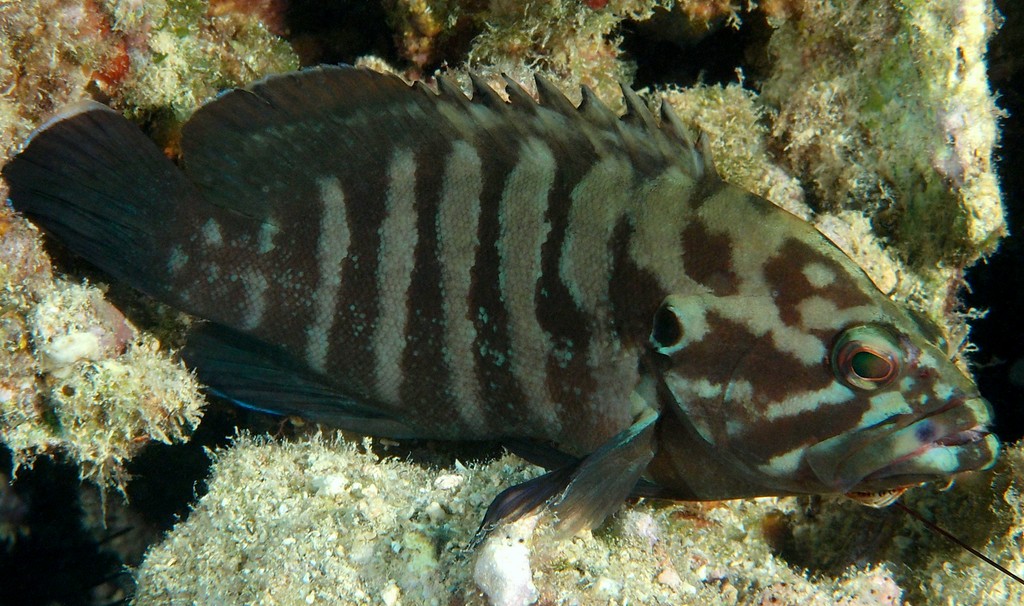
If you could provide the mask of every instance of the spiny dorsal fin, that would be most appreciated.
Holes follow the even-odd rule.
[[[435,79],[439,94],[443,97],[457,102],[461,105],[467,105],[471,101],[463,90],[453,79],[446,75],[438,75]]]
[[[626,84],[620,84],[627,111],[621,118],[624,122],[633,126],[649,132],[654,132],[657,128],[657,124],[646,103]]]
[[[470,74],[474,93],[471,100],[450,80],[440,78],[436,89],[423,85],[410,85],[396,76],[349,67],[322,67],[268,78],[243,89],[231,91],[199,109],[183,130],[183,168],[209,202],[265,223],[275,208],[307,204],[321,194],[318,188],[325,178],[339,178],[364,199],[379,199],[379,191],[371,183],[386,183],[387,160],[397,149],[433,157],[445,153],[455,141],[467,142],[497,167],[514,160],[519,143],[531,138],[549,142],[562,152],[563,170],[571,161],[580,171],[586,166],[581,157],[619,155],[632,161],[638,172],[654,175],[673,164],[699,179],[707,163],[693,146],[658,127],[632,91],[626,102],[635,118],[621,120],[588,89],[583,89],[581,105],[575,107],[549,83],[539,87],[546,102],[539,104],[520,86],[508,84],[512,102],[506,102],[480,75]]]
[[[663,98],[660,105],[661,130],[678,141],[680,143],[688,147],[693,148],[694,144],[692,136],[687,128],[672,109],[671,105]]]
[[[614,129],[618,118],[600,99],[590,88],[585,85],[581,87],[581,102],[578,109],[581,116],[599,128],[610,129]]]
[[[719,179],[720,176],[715,165],[710,144],[710,139],[706,132],[701,131],[698,138],[697,145],[695,149],[695,162],[700,160],[703,171],[702,176],[712,179]]]
[[[418,91],[422,93],[427,94],[430,96],[440,96],[440,91],[428,86],[424,81],[418,80],[413,82],[411,86]]]
[[[472,101],[493,109],[505,109],[508,105],[486,81],[478,73],[470,72],[469,77],[472,84]]]
[[[660,132],[677,144],[682,146],[692,167],[694,174],[705,176],[716,180],[719,176],[713,162],[710,149],[710,143],[706,134],[698,130],[698,138],[699,144],[695,144],[691,131],[678,117],[668,102],[662,97],[660,107]]]
[[[546,78],[539,74],[535,74],[534,78],[536,87],[541,104],[563,115],[567,116],[576,114],[578,111],[577,107],[573,105],[561,90]]]
[[[506,84],[505,90],[508,95],[510,104],[517,108],[533,113],[536,111],[537,103],[533,96],[528,92],[516,81],[503,73],[502,77]]]

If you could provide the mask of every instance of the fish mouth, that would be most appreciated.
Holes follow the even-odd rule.
[[[947,478],[959,473],[987,469],[995,463],[1000,449],[999,439],[986,429],[992,415],[990,405],[982,397],[955,397],[942,407],[923,416],[902,415],[866,429],[826,440],[808,449],[808,463],[819,480],[841,493],[881,492]]]

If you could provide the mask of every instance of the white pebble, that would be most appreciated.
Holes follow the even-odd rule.
[[[70,375],[69,367],[81,360],[98,360],[100,356],[100,341],[96,335],[88,332],[72,332],[72,333],[56,337],[47,345],[41,348],[41,368],[46,372],[50,372],[57,376],[62,377]]]
[[[513,524],[496,529],[478,549],[478,555],[474,570],[474,580],[479,588],[485,593],[491,606],[524,606],[535,603],[540,596],[533,582],[530,566],[528,542],[537,522],[537,517],[528,517]]]
[[[622,584],[614,579],[602,576],[597,579],[595,586],[597,593],[606,598],[616,598],[622,592]]]
[[[388,585],[381,593],[381,599],[386,606],[395,606],[399,601],[401,592],[398,586],[392,581]]]
[[[662,532],[656,520],[649,513],[637,511],[631,509],[626,512],[623,518],[623,529],[624,533],[627,537],[636,538],[650,550],[660,539]]]
[[[311,481],[311,485],[316,494],[320,496],[335,496],[344,494],[348,483],[347,479],[341,475],[329,475],[315,478]]]
[[[425,509],[426,514],[433,524],[437,524],[444,520],[447,516],[447,514],[437,501],[432,501]]]
[[[437,477],[434,481],[434,487],[441,490],[451,490],[461,485],[464,481],[464,476],[456,474],[445,474]]]
[[[675,568],[670,566],[662,570],[660,574],[657,577],[657,582],[667,586],[679,592],[683,584],[682,580]]]

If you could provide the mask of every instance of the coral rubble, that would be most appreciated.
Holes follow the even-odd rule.
[[[149,336],[138,333],[96,288],[55,278],[35,230],[5,208],[0,208],[0,300],[4,346],[0,353],[0,440],[15,452],[15,466],[27,464],[37,455],[63,452],[80,464],[82,477],[123,487],[123,465],[149,440],[182,441],[198,423],[202,401],[193,377]],[[226,87],[240,84],[266,73],[295,68],[294,56],[284,42],[269,34],[259,21],[242,14],[207,15],[206,2],[191,0],[104,1],[28,0],[0,6],[0,160],[9,156],[34,126],[61,105],[88,96],[99,96],[137,116],[165,115],[159,129],[167,134],[201,102]]]
[[[772,74],[763,84],[762,100],[777,110],[772,121],[772,134],[782,149],[783,164],[802,179],[820,210],[853,209],[869,215],[878,233],[888,241],[931,292],[941,291],[958,269],[992,250],[1005,229],[999,190],[991,164],[999,113],[988,85],[984,56],[988,40],[994,32],[997,16],[988,0],[926,2],[909,0],[895,2],[810,0],[792,3],[797,10],[771,21],[777,26],[769,44],[774,58]]]
[[[367,440],[362,445],[320,436],[290,443],[240,436],[232,447],[217,453],[209,493],[200,500],[191,516],[150,552],[137,573],[136,603],[249,603],[272,597],[279,604],[325,603],[378,604],[389,599],[406,604],[587,604],[591,603],[708,604],[894,605],[911,595],[915,604],[955,597],[954,603],[971,603],[972,596],[989,595],[1010,603],[1024,597],[1022,589],[964,553],[927,534],[909,517],[886,516],[891,548],[865,563],[858,560],[872,548],[859,542],[866,524],[857,512],[883,516],[854,503],[824,502],[816,518],[808,518],[801,500],[768,498],[725,503],[667,505],[651,501],[627,507],[599,531],[559,542],[532,528],[536,520],[501,529],[473,552],[467,550],[485,506],[502,487],[536,474],[539,470],[508,456],[488,463],[435,468],[372,454]],[[931,489],[915,490],[909,503],[950,526],[965,509],[986,522],[967,536],[1019,571],[1024,562],[1014,548],[1021,526],[1022,451],[1014,448],[1000,467],[946,493]],[[788,561],[828,560],[836,565],[811,577]],[[788,546],[780,546],[779,532],[790,535]]]
[[[406,604],[487,604],[484,592],[501,604],[553,603],[678,604],[897,604],[902,594],[888,566],[871,566],[812,581],[772,551],[761,524],[767,515],[794,513],[796,500],[765,499],[725,504],[671,506],[646,504],[630,507],[597,532],[554,543],[543,531],[520,528],[495,536],[496,543],[467,551],[483,509],[502,484],[520,481],[540,471],[509,457],[485,464],[431,469],[376,456],[367,445],[320,437],[289,443],[242,436],[230,447],[217,453],[210,489],[186,522],[179,524],[164,543],[152,550],[137,572],[136,603],[253,603],[270,596],[281,604],[323,603],[378,604],[390,597]],[[475,568],[482,590],[477,590],[470,576]]]

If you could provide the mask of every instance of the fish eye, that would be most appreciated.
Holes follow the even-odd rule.
[[[864,325],[850,328],[843,332],[832,348],[831,364],[833,371],[840,380],[850,387],[863,390],[874,390],[890,384],[899,376],[902,364],[902,350],[891,332],[880,326]]]
[[[683,325],[677,309],[667,302],[663,302],[654,314],[650,338],[650,342],[657,352],[663,354],[670,354],[677,350],[684,335]]]

